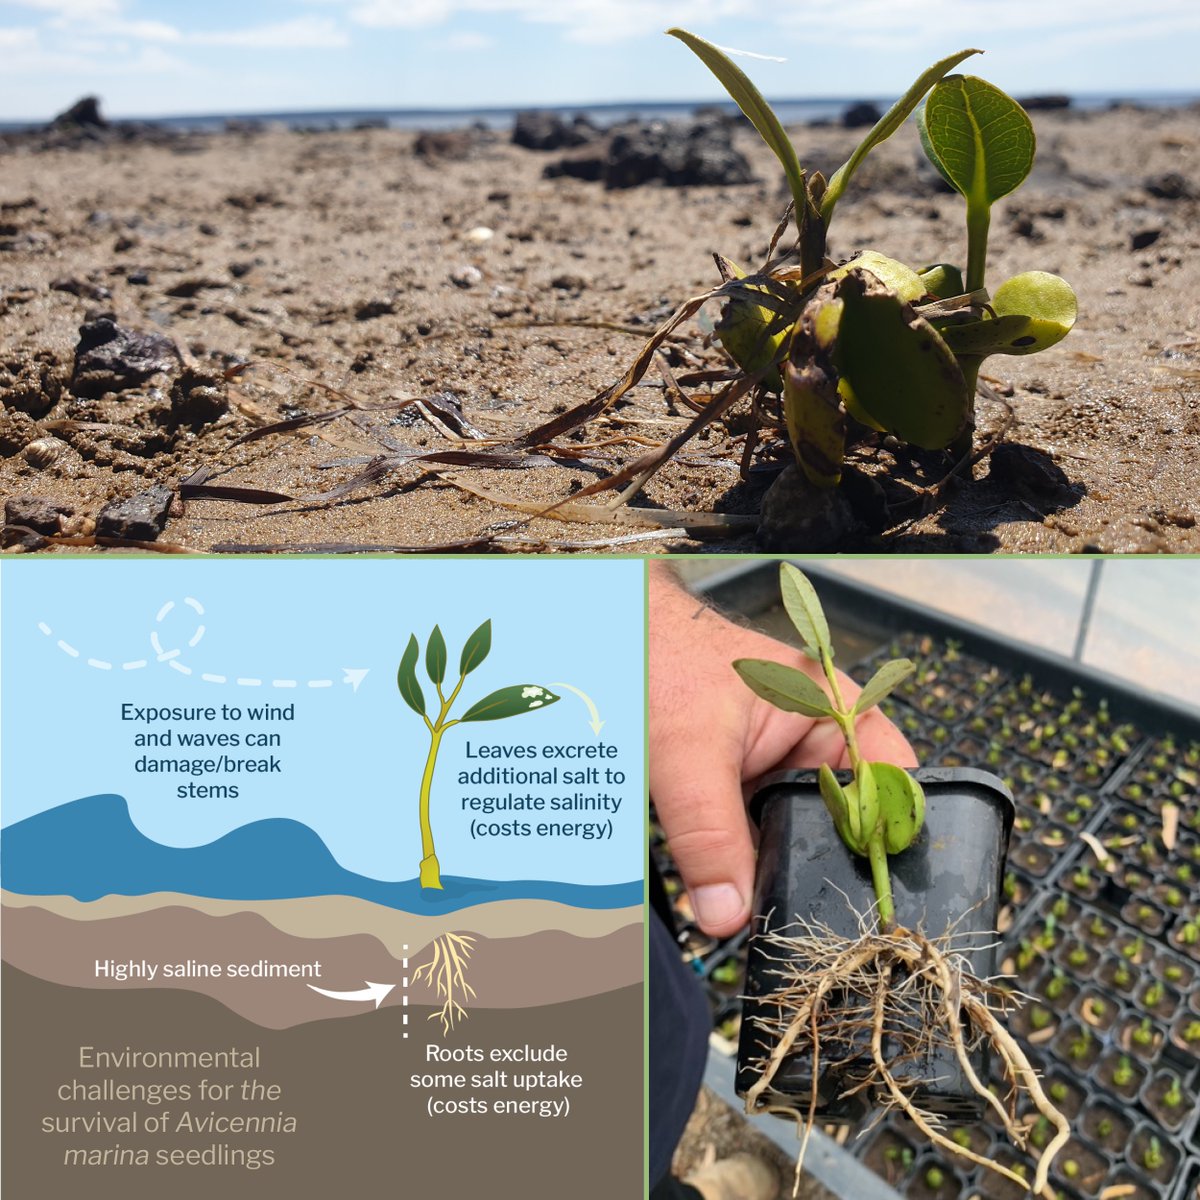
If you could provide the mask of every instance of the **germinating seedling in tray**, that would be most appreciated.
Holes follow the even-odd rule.
[[[1027,1186],[1016,1172],[951,1140],[936,1119],[914,1103],[913,1090],[932,1081],[914,1078],[914,1065],[927,1060],[932,1047],[950,1047],[973,1091],[990,1107],[1016,1145],[1028,1146],[1028,1123],[1014,1117],[1021,1104],[1003,1105],[978,1076],[970,1060],[970,1048],[985,1040],[997,1055],[1011,1089],[1055,1128],[1055,1134],[1042,1147],[1032,1191],[1042,1193],[1051,1161],[1070,1138],[1070,1126],[1044,1093],[1036,1071],[1004,1024],[1005,996],[996,986],[971,974],[955,951],[953,931],[908,929],[896,920],[888,859],[912,846],[924,824],[925,798],[919,782],[897,765],[867,762],[859,752],[855,723],[914,671],[909,660],[893,660],[882,665],[853,702],[847,702],[836,670],[828,625],[816,592],[801,571],[781,563],[781,599],[808,656],[819,663],[828,691],[805,671],[764,660],[737,660],[735,670],[756,694],[781,709],[836,723],[843,737],[854,780],[842,785],[827,765],[819,773],[820,793],[841,842],[854,854],[870,861],[874,901],[847,900],[862,912],[859,936],[848,938],[808,921],[803,913],[787,914],[793,925],[757,935],[767,940],[778,984],[758,1001],[762,1054],[757,1081],[746,1091],[746,1111],[754,1112],[788,1057],[802,1051],[811,1054],[813,1082],[806,1115],[799,1101],[787,1109],[807,1130],[800,1152],[801,1163],[816,1113],[822,1042],[870,1045],[871,1074],[860,1083],[885,1105],[901,1111],[937,1146]],[[763,1104],[783,1112],[784,1097]]]
[[[931,66],[881,119],[831,178],[805,171],[777,117],[747,76],[718,48],[685,30],[667,31],[690,47],[716,76],[777,157],[788,182],[798,240],[795,251],[770,260],[752,275],[719,256],[726,306],[716,334],[743,372],[767,393],[782,393],[787,430],[800,466],[813,486],[831,487],[839,484],[848,445],[872,431],[885,432],[927,450],[951,449],[959,460],[971,455],[975,395],[981,363],[992,354],[1027,355],[1048,348],[1067,336],[1076,318],[1076,297],[1066,281],[1043,271],[1024,272],[988,290],[986,265],[991,206],[1020,185],[1032,167],[1036,140],[1026,113],[1012,98],[981,78],[948,73],[979,50],[963,50]],[[966,203],[967,258],[964,266],[942,262],[916,269],[873,249],[839,265],[826,256],[828,230],[851,179],[871,151],[897,131],[924,100],[917,117],[923,148],[931,163]],[[784,232],[781,224],[769,255]]]

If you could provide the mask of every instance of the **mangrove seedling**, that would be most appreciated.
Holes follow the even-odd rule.
[[[458,718],[450,719],[450,713],[468,676],[480,666],[491,650],[491,620],[486,620],[469,636],[460,655],[458,679],[447,696],[443,689],[448,665],[447,645],[439,627],[435,625],[426,645],[425,668],[437,695],[436,714],[430,717],[425,696],[417,677],[420,648],[415,635],[411,635],[398,667],[397,682],[402,699],[422,720],[430,736],[430,744],[419,792],[419,817],[422,852],[419,868],[419,882],[422,889],[442,889],[440,865],[436,853],[430,815],[430,803],[435,767],[443,735],[455,725],[502,719],[542,709],[560,699],[540,684],[519,684],[496,690],[475,703]]]
[[[1062,995],[1066,987],[1067,980],[1065,975],[1059,968],[1055,968],[1051,977],[1046,986],[1045,993],[1047,998],[1052,1001],[1058,1000]]]
[[[1113,1083],[1120,1088],[1127,1088],[1134,1080],[1134,1072],[1131,1060],[1128,1056],[1121,1055],[1113,1074]]]
[[[1147,988],[1143,995],[1143,1003],[1148,1007],[1152,1008],[1156,1006],[1163,1000],[1165,993],[1164,985],[1160,982],[1156,981]]]
[[[1154,1029],[1150,1018],[1143,1018],[1140,1023],[1133,1031],[1131,1035],[1133,1042],[1140,1047],[1145,1048],[1150,1047],[1154,1040]]]
[[[1168,1091],[1164,1094],[1162,1102],[1165,1107],[1172,1110],[1177,1109],[1183,1104],[1183,1094],[1178,1077],[1172,1076]]]
[[[1142,1165],[1149,1171],[1153,1172],[1161,1169],[1165,1162],[1161,1144],[1158,1138],[1152,1136],[1142,1156]]]
[[[1067,1159],[1063,1162],[1062,1169],[1063,1175],[1068,1179],[1074,1179],[1079,1173],[1079,1163],[1074,1159]]]
[[[937,1166],[931,1166],[925,1171],[924,1182],[928,1188],[935,1191],[941,1187],[945,1181],[945,1176],[943,1171]]]
[[[1106,1139],[1111,1136],[1114,1127],[1111,1118],[1104,1117],[1099,1120],[1097,1127],[1097,1133],[1101,1140]]]
[[[1013,1179],[1011,1169],[953,1144],[936,1120],[918,1107],[911,1092],[924,1081],[915,1077],[913,1063],[928,1061],[935,1047],[954,1054],[969,1082],[1017,1144],[1024,1138],[1012,1110],[992,1094],[971,1065],[968,1047],[987,1042],[1003,1063],[1005,1077],[1058,1131],[1039,1163],[1036,1191],[1042,1190],[1053,1157],[1070,1136],[1069,1124],[1045,1096],[1038,1075],[1001,1018],[1005,999],[997,986],[970,973],[961,954],[955,953],[952,930],[934,938],[898,922],[887,860],[909,848],[922,832],[925,796],[918,780],[897,765],[868,761],[859,744],[856,722],[914,672],[913,664],[904,658],[883,663],[855,697],[837,672],[828,624],[815,588],[799,569],[785,562],[780,567],[781,600],[808,657],[816,663],[812,672],[767,660],[743,659],[732,664],[744,682],[761,698],[783,710],[830,723],[840,732],[852,777],[843,784],[826,764],[818,773],[819,791],[837,836],[850,853],[868,861],[875,896],[868,912],[859,912],[859,936],[845,937],[798,915],[791,925],[758,934],[775,964],[776,989],[762,996],[754,1018],[763,1052],[756,1081],[745,1092],[747,1112],[758,1111],[760,1100],[785,1062],[801,1050],[811,1054],[813,1084],[806,1111],[799,1100],[789,1106],[806,1133],[799,1152],[798,1173],[816,1116],[823,1041],[838,1045],[860,1041],[871,1053],[869,1076],[855,1086],[906,1115],[933,1144]],[[781,1112],[786,1099],[772,1094],[770,1109]]]

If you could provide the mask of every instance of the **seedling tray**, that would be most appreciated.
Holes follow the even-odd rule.
[[[1147,1200],[1200,1200],[1200,939],[1190,940],[1189,927],[1200,920],[1200,722],[1194,711],[1096,671],[832,576],[806,561],[838,641],[858,647],[875,644],[850,673],[864,680],[877,660],[906,655],[919,664],[914,686],[896,693],[885,706],[913,743],[923,766],[979,766],[1006,779],[1018,804],[1006,876],[1000,957],[1032,1002],[1010,1023],[1073,1118],[1075,1141],[1059,1159],[1052,1183],[1064,1200],[1083,1200],[1125,1183]],[[889,1117],[864,1138],[849,1137],[846,1147],[887,1181],[915,1198],[930,1193],[924,1177],[931,1164],[944,1172],[937,1200],[961,1196],[1016,1197],[1016,1186],[933,1151],[908,1122]],[[761,621],[778,605],[778,570],[773,562],[734,566],[709,580],[704,590],[721,607]],[[697,953],[696,969],[710,989],[715,1022],[731,1046],[736,1042],[739,998],[730,994],[731,963],[746,960],[744,936]],[[961,1131],[976,1151],[1033,1169],[1032,1160],[1006,1145],[998,1130],[984,1122]],[[1162,807],[1168,801],[1179,807],[1178,831],[1172,847],[1163,844]],[[908,1166],[883,1156],[881,1137],[913,1149]],[[1108,845],[1102,865],[1083,834]],[[1044,1014],[1029,1024],[1035,1005]],[[713,970],[725,981],[713,988]]]

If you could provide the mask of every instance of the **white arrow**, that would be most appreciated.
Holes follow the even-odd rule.
[[[343,683],[350,684],[355,694],[363,681],[368,673],[370,669],[360,669],[342,668],[344,675]]]
[[[396,985],[377,983],[365,981],[366,986],[361,989],[350,991],[332,991],[317,987],[311,984],[307,985],[313,991],[332,999],[355,1002],[362,1002],[374,1000],[376,1010]]]
[[[586,693],[570,684],[564,683],[553,683],[548,686],[555,688],[564,688],[572,692],[581,698],[587,706],[591,716],[590,725],[594,733],[598,737],[605,723],[600,717],[596,704]]]

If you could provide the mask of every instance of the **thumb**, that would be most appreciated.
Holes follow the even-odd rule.
[[[654,804],[672,856],[687,887],[696,923],[708,934],[723,938],[739,931],[749,920],[754,868],[754,853],[743,797],[740,773],[741,753],[689,740],[658,748],[654,765]]]

